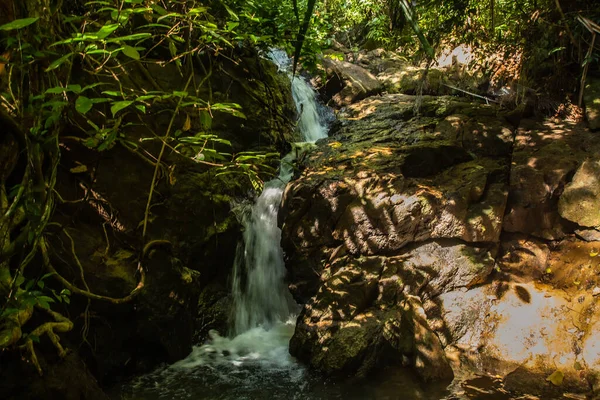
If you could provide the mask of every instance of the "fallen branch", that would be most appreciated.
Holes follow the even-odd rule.
[[[487,102],[499,103],[499,102],[495,100],[485,96],[480,95],[461,89],[451,85],[445,84],[441,84],[450,88],[464,93],[470,95],[474,97],[483,99]]]

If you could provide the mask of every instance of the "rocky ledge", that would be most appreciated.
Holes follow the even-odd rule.
[[[600,289],[600,248],[598,219],[600,142],[585,127],[561,122],[529,120],[518,121],[495,106],[470,102],[461,98],[390,94],[368,98],[344,108],[329,138],[318,142],[318,148],[304,159],[299,175],[286,188],[280,218],[291,292],[303,306],[289,350],[295,356],[327,374],[365,375],[378,366],[393,364],[411,366],[425,382],[478,373],[500,374],[508,388],[527,388],[528,393],[586,392],[597,389],[600,366],[600,341],[594,333],[600,326],[600,313],[597,306]]]

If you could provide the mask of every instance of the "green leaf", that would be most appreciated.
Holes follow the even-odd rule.
[[[113,117],[121,110],[127,107],[133,103],[133,101],[117,101],[119,102],[114,102],[112,106],[111,107],[111,112],[113,116]]]
[[[68,89],[76,94],[77,94],[81,93],[82,89],[80,85],[78,84],[70,84],[67,86],[67,90]]]
[[[57,94],[65,92],[67,89],[63,87],[57,86],[58,87],[53,87],[46,90],[45,93],[46,94]]]
[[[0,319],[12,315],[17,314],[19,311],[19,309],[13,308],[7,308],[1,313],[0,314]]]
[[[38,300],[40,300],[44,301],[48,303],[52,303],[56,301],[52,298],[48,296],[43,295],[41,296],[37,296]]]
[[[139,60],[140,59],[140,55],[138,51],[134,47],[127,45],[126,44],[123,48],[122,52],[127,56],[135,60]]]
[[[37,303],[38,305],[43,308],[48,310],[50,307],[49,303],[43,300],[39,299],[38,298]]]
[[[139,104],[135,105],[136,110],[137,109],[144,114],[146,113],[146,106],[142,104]]]
[[[57,274],[55,273],[57,272],[49,272],[51,273],[47,273],[43,275],[40,279],[40,280],[44,280],[49,277]]]
[[[21,29],[34,23],[40,18],[38,17],[32,17],[34,18],[30,18],[18,19],[8,23],[0,26],[0,30],[7,31],[12,30]]]
[[[109,96],[113,96],[117,97],[121,95],[119,92],[115,91],[103,91],[102,94],[109,95]]]
[[[34,286],[35,282],[35,280],[29,280],[25,286],[24,290],[28,291]]]
[[[109,83],[102,82],[98,82],[90,85],[85,86],[81,91],[82,92],[84,92],[88,90],[96,87],[101,85],[105,85]]]
[[[172,40],[169,40],[169,44],[168,45],[171,56],[172,57],[176,57],[177,53],[177,48],[175,44]]]
[[[119,28],[119,24],[106,24],[98,31],[91,35],[95,35],[98,39],[104,39],[114,32],[116,30]]]
[[[24,283],[25,279],[23,276],[24,275],[19,275],[16,279],[15,283],[17,287],[19,287]]]
[[[112,101],[112,99],[106,98],[94,98],[90,99],[93,104],[96,104],[108,102]]]
[[[44,289],[45,285],[44,281],[43,280],[39,280],[37,283],[37,285],[40,289]]]
[[[31,334],[27,335],[27,338],[31,340],[32,342],[36,343],[40,343],[40,339],[39,336]]]
[[[123,41],[128,41],[145,39],[150,37],[153,35],[150,33],[139,33],[137,34],[133,34],[119,37],[113,38],[106,40],[107,43],[113,43]]]
[[[202,129],[205,130],[209,130],[212,126],[212,118],[209,112],[205,110],[201,110],[199,113],[200,124]]]
[[[164,16],[168,14],[168,12],[162,7],[156,4],[152,4],[152,6],[151,6],[154,11],[161,16]]]
[[[69,53],[65,55],[54,61],[46,68],[45,72],[48,72],[57,68],[69,59],[75,53]]]
[[[76,110],[80,113],[84,115],[88,112],[90,111],[93,106],[93,104],[92,100],[87,97],[83,96],[79,96],[76,101],[75,106]]]

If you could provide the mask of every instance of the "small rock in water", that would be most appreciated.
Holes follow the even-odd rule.
[[[595,296],[599,296],[600,294],[600,287],[596,286],[592,291],[592,295]]]
[[[224,350],[223,349],[222,354],[224,357],[228,357],[231,354],[230,351],[226,350]]]

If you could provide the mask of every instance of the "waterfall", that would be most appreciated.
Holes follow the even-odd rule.
[[[234,313],[229,337],[224,337],[215,331],[209,332],[209,342],[195,348],[188,357],[172,365],[168,370],[192,370],[200,366],[209,367],[219,366],[219,370],[226,371],[235,368],[236,374],[259,365],[265,373],[284,370],[291,375],[286,379],[302,379],[303,369],[289,356],[288,345],[294,329],[297,307],[284,281],[286,273],[281,246],[281,231],[277,225],[277,216],[285,187],[293,175],[293,163],[297,155],[307,147],[313,147],[316,140],[327,137],[327,124],[333,116],[331,111],[317,102],[316,92],[304,78],[297,76],[292,79],[292,93],[298,112],[297,127],[304,142],[293,144],[291,152],[282,159],[278,177],[266,183],[264,189],[242,221],[244,228],[243,242],[238,246],[232,282],[232,292]],[[290,76],[291,63],[284,51],[274,50],[267,55],[279,68]],[[253,373],[246,376],[247,384],[253,383],[260,385],[260,374]]]
[[[292,164],[297,151],[293,151],[282,159],[279,176],[265,184],[264,189],[252,208],[251,214],[244,222],[244,251],[238,251],[234,268],[233,291],[235,313],[233,330],[234,334],[240,334],[258,326],[270,327],[274,323],[286,321],[295,309],[295,304],[284,281],[286,271],[281,246],[281,231],[277,225],[277,217],[284,189],[293,174]],[[327,136],[327,127],[318,103],[314,89],[301,77],[293,77],[292,82],[292,93],[299,116],[298,129],[304,141],[313,143],[317,140]],[[272,50],[269,57],[282,70],[289,72],[290,62],[284,51]]]

